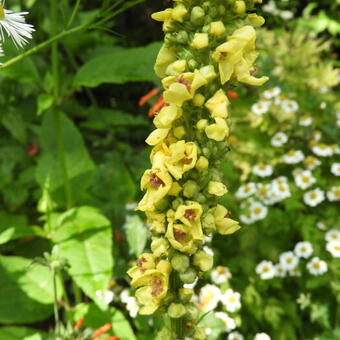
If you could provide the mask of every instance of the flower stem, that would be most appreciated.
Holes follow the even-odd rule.
[[[184,339],[184,320],[185,319],[181,318],[176,319],[172,318],[170,323],[171,327],[171,333],[174,337],[174,340],[180,340]],[[170,288],[171,286],[170,291],[178,293],[179,289],[182,287],[182,283],[179,276],[178,272],[174,271],[173,271],[171,275]]]

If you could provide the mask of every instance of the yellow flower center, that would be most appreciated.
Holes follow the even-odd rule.
[[[4,20],[5,18],[5,14],[4,9],[0,3],[0,20]]]
[[[310,179],[310,177],[306,176],[302,176],[302,181],[305,183],[309,183]]]
[[[316,269],[320,269],[320,264],[318,262],[314,262],[313,265],[314,268]]]
[[[310,197],[311,199],[315,199],[319,196],[315,193],[311,193]]]

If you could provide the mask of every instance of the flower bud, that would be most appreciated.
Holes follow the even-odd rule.
[[[184,184],[183,189],[183,195],[188,198],[190,198],[194,196],[194,195],[198,193],[199,189],[199,187],[197,183],[191,180],[189,180]]]
[[[192,59],[191,58],[188,62],[188,67],[189,65],[190,70],[192,70],[192,71],[196,69],[197,65],[197,64],[196,60]]]
[[[265,19],[261,16],[256,15],[258,14],[252,13],[247,16],[249,23],[254,27],[258,27],[262,26],[265,22]]]
[[[226,187],[223,183],[220,182],[210,181],[208,185],[208,193],[212,195],[221,196],[225,195],[228,191]]]
[[[207,169],[209,165],[209,162],[207,158],[203,156],[200,156],[197,162],[196,163],[196,169],[200,171],[203,171]]]
[[[178,60],[170,64],[166,69],[166,74],[170,76],[172,75],[174,76],[178,75],[183,72],[185,71],[186,67],[186,61],[184,60]]]
[[[179,4],[173,9],[172,13],[171,18],[176,21],[181,22],[182,22],[185,16],[187,15],[188,11],[184,5],[183,4]]]
[[[196,6],[192,9],[190,17],[191,22],[195,24],[199,24],[202,23],[205,15],[205,12],[202,7]]]
[[[183,254],[179,254],[177,253],[172,257],[171,262],[171,264],[173,268],[177,271],[181,273],[185,272],[188,268],[190,264],[190,262],[189,257]]]
[[[197,129],[201,131],[202,130],[206,128],[208,124],[208,120],[206,119],[202,119],[198,121],[196,125]]]
[[[179,206],[183,204],[183,199],[179,197],[177,197],[172,203],[172,208],[176,210],[178,207]]]
[[[199,93],[194,96],[193,101],[194,106],[200,107],[203,106],[203,105],[205,101],[205,97],[201,94]]]
[[[168,309],[168,314],[170,318],[179,318],[183,317],[186,313],[186,309],[185,309],[184,305],[176,303],[171,303]]]
[[[207,81],[210,81],[214,79],[217,75],[216,73],[213,65],[206,65],[200,69],[200,72]]]
[[[180,273],[180,277],[181,281],[187,284],[190,284],[194,282],[197,276],[196,271],[192,268],[191,267],[187,269],[187,271]]]
[[[173,131],[174,136],[179,139],[181,139],[186,133],[184,126],[180,126],[176,127]]]
[[[180,288],[179,291],[179,297],[181,301],[185,302],[189,302],[191,299],[194,293],[195,292],[191,289],[187,288]]]
[[[169,247],[169,242],[164,238],[153,238],[151,244],[151,249],[153,253],[156,257],[158,257],[162,255],[167,254],[167,251]]]
[[[207,47],[209,44],[209,37],[207,33],[195,33],[194,37],[192,41],[191,46],[196,49],[201,49]]]
[[[186,306],[188,318],[191,320],[197,320],[199,317],[199,313],[200,315],[199,311],[195,305],[191,304],[190,304]]]
[[[202,271],[204,272],[209,270],[212,268],[213,264],[213,256],[212,256],[201,250],[194,254],[193,263],[196,266]]]
[[[206,338],[205,328],[201,327],[197,327],[193,336],[194,339],[197,340],[205,340]]]
[[[246,9],[246,5],[244,1],[235,1],[234,6],[234,12],[237,14],[241,14],[245,13]]]
[[[226,29],[222,21],[215,21],[210,24],[210,34],[213,35],[218,36],[224,34]]]

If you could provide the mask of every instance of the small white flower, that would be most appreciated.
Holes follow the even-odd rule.
[[[244,340],[244,338],[242,334],[236,331],[235,331],[231,333],[229,333],[227,340]]]
[[[296,174],[294,178],[296,185],[300,188],[304,190],[308,188],[313,185],[316,181],[316,180],[312,175],[311,171],[309,170],[304,170],[306,171],[302,171]]]
[[[225,325],[225,330],[228,332],[236,328],[236,324],[234,319],[228,316],[228,314],[223,312],[219,312],[215,313],[215,315],[216,317],[222,320]]]
[[[309,206],[314,207],[321,203],[323,200],[324,202],[325,197],[324,190],[323,192],[320,188],[316,188],[316,189],[306,192],[303,197],[304,203]]]
[[[282,105],[282,104],[286,99],[287,101],[287,97],[285,95],[281,94],[282,95],[277,96],[275,99],[274,103],[277,105]]]
[[[220,290],[217,286],[209,284],[208,284],[204,286],[200,289],[198,307],[201,311],[206,312],[210,311],[214,309],[215,309],[220,300],[222,294]]]
[[[319,141],[321,139],[322,135],[321,131],[316,130],[314,131],[313,131],[312,135],[312,139],[316,141]]]
[[[226,267],[221,266],[217,266],[211,273],[211,279],[213,283],[219,285],[224,283],[228,281],[232,276],[229,269]]]
[[[131,296],[132,297],[128,297],[128,299],[126,301],[126,309],[128,310],[129,314],[132,318],[135,318],[138,314],[139,310],[139,306],[137,301],[136,298]]]
[[[250,207],[250,211],[252,216],[255,221],[264,219],[267,216],[268,212],[268,208],[264,205],[258,202],[254,202]]]
[[[297,102],[293,100],[292,100],[287,99],[283,101],[281,105],[282,109],[287,113],[297,112],[295,111],[297,111],[299,107]]]
[[[253,113],[257,115],[262,115],[269,111],[268,110],[270,105],[270,102],[265,101],[261,101],[252,105],[251,109]]]
[[[276,6],[275,2],[272,0],[270,0],[268,3],[262,6],[263,11],[273,14],[277,14],[278,12],[278,8]]]
[[[280,14],[279,14],[282,19],[287,21],[288,20],[292,19],[294,16],[293,12],[286,10],[280,11]]]
[[[188,283],[183,285],[184,288],[193,289],[194,289],[194,288],[196,285],[198,281],[198,277],[196,277],[194,282],[192,283]]]
[[[272,198],[275,203],[278,202],[279,202],[291,196],[290,188],[289,187],[288,183],[284,182],[274,181],[272,183],[272,194],[273,194]]]
[[[256,184],[252,182],[248,182],[250,183],[245,184],[241,186],[240,186],[235,195],[237,197],[235,198],[241,199],[246,198],[250,196],[256,192]]]
[[[291,150],[283,156],[283,161],[287,164],[296,164],[304,160],[304,155],[302,151],[300,150]]]
[[[335,229],[330,229],[332,230],[327,231],[325,235],[325,239],[327,242],[336,241],[340,241],[340,231]]]
[[[333,257],[338,258],[340,257],[340,241],[335,240],[327,243],[326,248],[327,251],[330,252]]]
[[[263,333],[257,333],[254,338],[254,340],[271,340],[270,336],[268,334],[261,332]]]
[[[316,227],[321,230],[326,230],[327,228],[327,227],[322,221],[318,221],[316,224]]]
[[[288,251],[281,254],[279,259],[280,261],[280,263],[285,270],[291,270],[295,268],[298,264],[299,260],[292,251]]]
[[[254,174],[260,177],[267,177],[271,176],[273,172],[273,168],[271,165],[265,164],[257,164],[259,165],[255,165],[252,170],[253,174]]]
[[[96,296],[101,300],[107,305],[111,303],[115,296],[113,292],[109,290],[105,291],[97,290],[96,292]]]
[[[271,139],[271,145],[277,147],[279,147],[285,144],[288,140],[288,138],[286,134],[282,132],[277,132]]]
[[[279,87],[273,87],[275,88],[271,88],[263,92],[263,96],[267,99],[271,99],[278,96],[281,92],[281,88]]]
[[[240,296],[241,298],[240,293],[236,292],[231,289],[227,289],[227,290],[221,297],[221,301],[224,305],[225,306],[227,311],[230,312],[234,312],[240,309],[241,307]]]
[[[273,264],[271,261],[267,261],[265,260],[261,262],[256,266],[256,272],[259,276],[260,274],[261,279],[265,280],[272,279],[275,275],[275,269]]]
[[[323,101],[323,102],[320,103],[320,109],[324,110],[327,106],[327,103]]]
[[[304,161],[304,165],[306,166],[308,170],[314,170],[317,166],[321,165],[321,161],[315,157],[311,156],[307,156]]]
[[[214,252],[213,251],[210,247],[206,246],[204,246],[203,249],[208,255],[214,256]]]
[[[32,39],[32,32],[35,31],[32,25],[26,23],[24,16],[28,14],[28,12],[20,12],[16,13],[9,10],[3,9],[1,2],[0,5],[0,30],[1,40],[4,41],[4,33],[6,32],[7,36],[9,36],[17,47],[22,47],[28,43],[28,39]]]
[[[123,303],[127,303],[128,299],[130,298],[130,294],[128,289],[124,289],[120,294],[120,299]]]
[[[250,224],[254,222],[255,222],[255,220],[253,216],[250,212],[245,212],[245,213],[240,215],[240,221],[244,224]]]
[[[298,242],[295,246],[294,250],[295,254],[299,257],[307,258],[311,256],[313,252],[313,247],[311,243],[306,241],[302,242]]]
[[[133,210],[137,207],[138,203],[136,202],[129,202],[125,205],[125,209],[129,211]]]
[[[309,272],[313,275],[321,275],[327,272],[328,268],[327,263],[324,261],[319,259],[319,257],[313,257],[307,264],[307,268]]]
[[[333,150],[331,146],[324,144],[317,144],[312,147],[312,151],[317,155],[321,157],[329,157],[333,155]]]
[[[340,176],[340,163],[333,163],[331,166],[331,173],[336,176]]]
[[[205,327],[205,334],[207,335],[211,335],[212,333],[212,329],[207,327],[206,329]]]
[[[312,124],[313,120],[311,116],[307,115],[304,115],[300,117],[299,121],[299,125],[302,126],[310,126]]]
[[[282,266],[280,263],[274,265],[275,272],[275,276],[278,277],[285,277],[286,275],[286,271]]]
[[[339,201],[340,199],[340,186],[334,186],[329,189],[326,194],[329,201],[333,202],[335,201]]]

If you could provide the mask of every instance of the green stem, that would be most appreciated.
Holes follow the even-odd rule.
[[[68,29],[73,23],[79,10],[80,6],[80,4],[81,0],[77,0],[77,1],[74,7],[70,18],[66,26],[66,29]]]
[[[58,305],[57,296],[58,298],[57,291],[57,279],[56,281],[57,274],[55,268],[52,268],[53,282],[54,301],[54,309],[55,327],[56,333],[59,334],[59,326],[60,322],[59,318]]]
[[[180,340],[184,339],[184,335],[185,331],[184,326],[184,320],[183,318],[179,318],[177,319],[171,319],[171,333],[173,337],[174,335],[174,340]],[[181,286],[181,281],[177,272],[173,271],[171,275],[170,287],[170,291],[175,293],[178,294],[178,292],[182,285]]]

